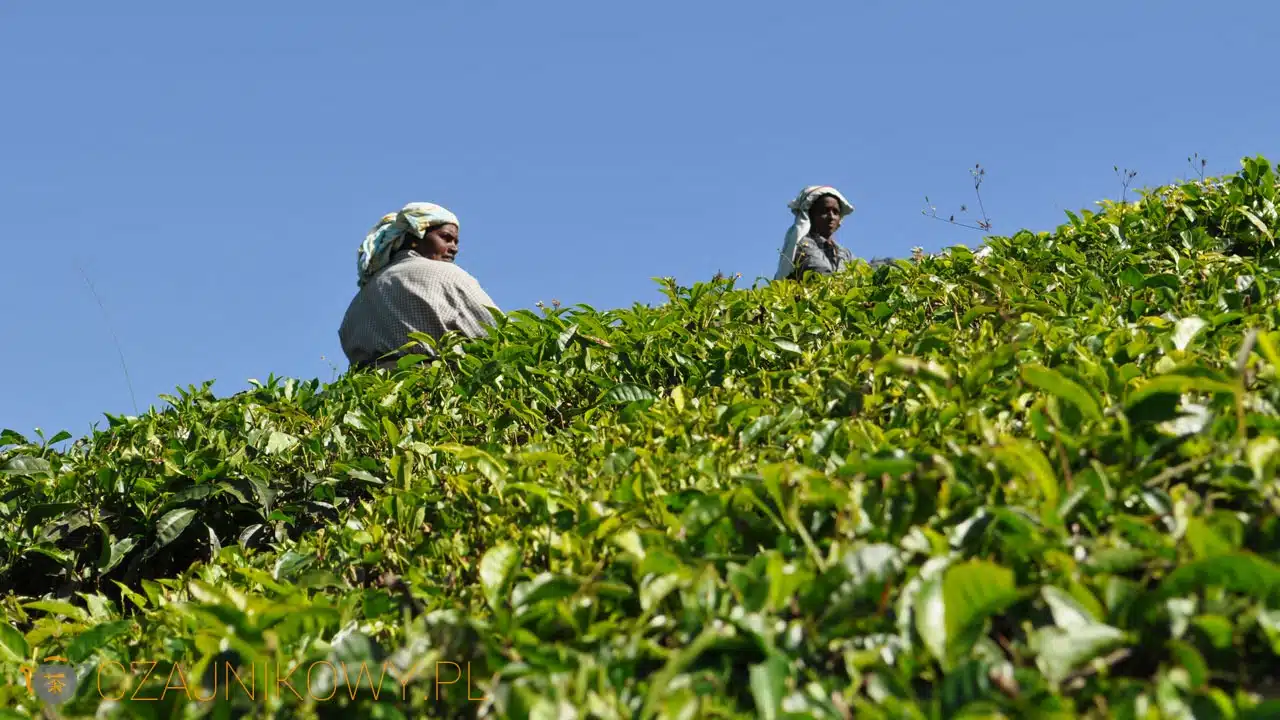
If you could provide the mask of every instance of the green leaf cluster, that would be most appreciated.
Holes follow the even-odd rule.
[[[9,430],[0,435],[0,587],[6,589],[0,647],[9,683],[0,689],[4,717],[32,717],[40,711],[19,670],[59,654],[78,669],[77,697],[56,709],[64,717],[917,718],[1268,718],[1280,708],[1280,483],[1280,259],[1275,250],[1277,172],[1264,158],[1248,158],[1234,176],[1160,188],[1133,202],[1075,214],[1054,232],[992,237],[980,254],[959,246],[915,262],[859,263],[837,276],[740,288],[727,278],[685,287],[663,279],[666,304],[606,311],[580,306],[504,315],[490,338],[437,340],[438,359],[388,372],[353,372],[330,384],[272,377],[246,393],[217,399],[208,384],[180,389],[163,411],[117,418],[63,452]],[[280,687],[276,668],[301,667]]]

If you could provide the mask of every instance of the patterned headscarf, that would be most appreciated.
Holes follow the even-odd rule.
[[[793,271],[797,243],[808,234],[810,227],[808,212],[814,202],[823,196],[832,196],[839,202],[842,216],[847,216],[855,210],[854,206],[844,198],[842,194],[831,186],[809,186],[804,188],[796,198],[788,204],[795,217],[795,221],[787,233],[780,253],[779,264],[774,279],[780,280],[790,276]]]
[[[368,234],[358,250],[358,285],[362,287],[378,271],[386,265],[393,253],[403,245],[408,232],[420,239],[432,228],[444,224],[459,224],[457,217],[444,207],[432,203],[416,202],[407,204],[400,212],[384,215]]]

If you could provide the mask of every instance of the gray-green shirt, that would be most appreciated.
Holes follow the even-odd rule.
[[[470,274],[453,263],[428,259],[412,250],[399,252],[361,288],[348,307],[339,330],[342,349],[353,366],[368,365],[393,368],[396,355],[384,362],[377,362],[380,357],[410,342],[409,332],[420,332],[438,338],[448,331],[457,331],[469,337],[481,337],[494,322],[486,307],[498,307]],[[411,351],[431,355],[431,350],[417,342]]]
[[[807,235],[797,242],[794,269],[792,277],[801,278],[807,272],[812,271],[824,275],[829,275],[842,269],[845,265],[853,260],[853,256],[847,249],[831,240],[825,241]]]

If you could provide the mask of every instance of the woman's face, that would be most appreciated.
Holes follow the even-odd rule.
[[[831,238],[841,224],[842,219],[840,202],[834,197],[828,195],[820,198],[812,204],[809,210],[809,218],[813,234],[823,238]]]
[[[459,230],[457,225],[449,223],[433,227],[419,240],[415,244],[417,250],[420,254],[429,259],[449,262],[453,262],[458,252],[459,238]]]

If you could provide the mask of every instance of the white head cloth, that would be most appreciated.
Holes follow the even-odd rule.
[[[438,204],[422,202],[413,202],[408,204],[397,213],[391,213],[383,216],[367,235],[358,250],[358,285],[363,287],[374,274],[387,264],[393,253],[401,247],[408,234],[412,234],[421,240],[431,228],[445,224],[460,225],[457,216]]]

